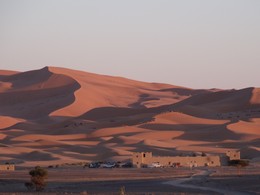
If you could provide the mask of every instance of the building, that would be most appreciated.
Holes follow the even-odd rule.
[[[1,165],[0,166],[0,171],[14,171],[15,169],[15,165],[13,164],[3,164]]]
[[[227,150],[226,155],[229,159],[230,160],[236,160],[240,159],[240,151],[228,151]]]
[[[159,164],[164,167],[175,167],[182,166],[187,167],[208,166],[216,166],[227,165],[228,161],[229,160],[240,159],[240,152],[233,151],[229,151],[223,156],[216,155],[208,156],[154,156],[153,157],[152,152],[137,152],[133,153],[132,160],[134,167],[140,168],[143,167],[147,167],[152,164],[155,163]]]

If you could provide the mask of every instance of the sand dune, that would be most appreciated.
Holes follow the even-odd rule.
[[[254,88],[252,92],[252,95],[250,101],[251,104],[256,104],[260,105],[260,88]]]
[[[188,154],[192,152],[222,153],[230,149],[240,149],[249,158],[256,158],[260,156],[259,144],[260,136],[259,132],[260,126],[260,88],[248,88],[239,90],[203,89],[198,90],[164,84],[140,82],[124,78],[88,73],[80,71],[54,67],[46,67],[42,69],[25,72],[0,71],[0,161],[9,161],[28,166],[38,164],[45,165],[100,160],[124,160],[129,159],[133,151],[150,151],[157,155],[173,155]]]
[[[0,90],[1,88],[1,82],[2,84],[1,80],[11,75],[17,74],[19,72],[17,71],[4,70],[0,70]]]
[[[73,79],[69,77],[62,75],[56,75],[50,72],[49,72],[48,68],[42,68],[44,69],[22,73],[15,74],[1,79],[2,82],[7,82],[11,83],[10,89],[0,94],[0,105],[1,107],[0,114],[15,117],[28,119],[46,116],[53,111],[65,106],[73,102],[74,100],[74,91],[79,88],[79,84]]]
[[[51,114],[52,116],[61,115],[78,116],[84,114],[85,112],[98,107],[145,107],[153,107],[161,105],[170,104],[176,102],[176,99],[174,99],[172,93],[167,91],[159,91],[163,88],[167,88],[172,87],[171,85],[161,84],[155,84],[140,82],[135,81],[119,77],[114,77],[81,72],[62,68],[54,68],[52,67],[48,69],[54,73],[66,75],[72,77],[80,84],[81,88],[75,92],[75,101],[70,105],[66,107],[56,111]]]
[[[245,110],[254,108],[255,105],[258,109],[260,106],[258,102],[259,93],[259,89],[253,88],[245,88],[247,89],[235,90],[219,91],[217,92],[204,94],[200,94],[196,96],[190,98],[182,102],[182,104],[195,106],[199,106],[204,108],[209,109],[215,112],[231,112]]]
[[[252,134],[260,136],[260,120],[258,119],[251,119],[251,121],[250,122],[244,121],[240,121],[236,123],[231,124],[227,126],[228,128],[229,129],[234,132],[238,133],[247,134]]]
[[[154,123],[162,123],[164,122],[174,124],[223,124],[228,122],[228,120],[219,120],[213,119],[201,118],[186,114],[178,112],[166,112],[168,113],[163,113],[155,117]]]
[[[20,119],[12,117],[4,116],[0,116],[0,129],[4,129],[12,126],[20,122],[22,122],[25,120],[21,119]]]
[[[65,135],[49,135],[33,134],[28,134],[30,135],[26,135],[13,138],[13,141],[36,141],[41,139],[46,140],[58,141],[61,140],[68,140],[81,139],[86,137],[86,135],[82,134]]]

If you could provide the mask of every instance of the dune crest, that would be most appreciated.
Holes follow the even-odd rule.
[[[4,116],[0,116],[0,129],[4,129],[12,126],[20,122],[26,121],[25,120],[12,117]]]
[[[156,107],[156,106],[174,103],[179,100],[172,98],[172,93],[168,92],[160,91],[160,89],[174,87],[166,84],[156,84],[141,82],[136,81],[119,77],[113,77],[104,75],[100,75],[89,73],[85,73],[81,71],[77,71],[63,68],[49,67],[50,71],[56,74],[60,74],[69,76],[75,79],[80,85],[80,89],[75,92],[75,101],[70,105],[66,107],[51,113],[51,116],[61,116],[65,115],[72,116],[79,116],[92,109],[99,107],[106,107],[110,106],[115,107]]]
[[[54,74],[49,71],[47,67],[38,70],[19,73],[2,78],[0,81],[7,83],[10,83],[10,87],[0,94],[0,105],[1,107],[0,114],[19,118],[30,119],[42,117],[47,117],[49,113],[53,112],[53,111],[70,104],[74,101],[74,91],[79,88],[78,84],[75,80],[70,77],[63,75]]]

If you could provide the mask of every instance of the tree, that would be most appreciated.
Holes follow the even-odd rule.
[[[31,183],[35,189],[36,191],[40,191],[44,190],[44,188],[46,185],[45,179],[47,179],[48,174],[47,170],[46,170],[43,168],[39,166],[36,166],[35,168],[29,171],[29,173],[31,176]]]

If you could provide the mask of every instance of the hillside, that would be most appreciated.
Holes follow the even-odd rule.
[[[55,67],[44,67],[46,68],[26,72],[0,71],[0,149],[0,162],[10,161],[24,165],[35,165],[35,163],[45,165],[84,161],[103,160],[111,159],[116,160],[124,160],[130,158],[132,151],[151,151],[156,154],[177,155],[194,152],[221,153],[231,149],[241,149],[243,158],[256,158],[260,156],[260,88],[249,88],[238,90],[222,90],[218,89],[204,90],[198,90],[165,84],[141,82],[119,77],[114,77]]]

